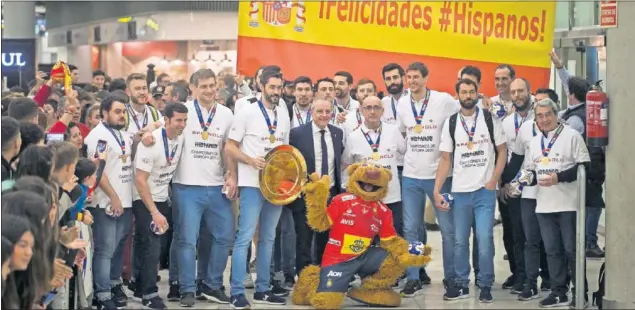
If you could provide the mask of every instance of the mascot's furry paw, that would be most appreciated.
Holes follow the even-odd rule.
[[[388,253],[398,261],[400,265],[406,267],[423,266],[430,262],[431,260],[430,254],[432,250],[430,246],[426,245],[423,255],[414,255],[409,253],[408,250],[409,245],[407,241],[400,237],[396,237],[389,240],[381,240],[380,246],[388,251]]]
[[[320,274],[320,267],[315,265],[309,265],[303,269],[298,278],[298,280],[293,289],[291,297],[293,304],[298,305],[310,305],[311,298],[315,295],[319,284]]]
[[[404,266],[411,267],[422,267],[426,265],[431,261],[431,257],[428,255],[414,255],[407,253],[406,254],[402,254],[399,258],[399,262]]]
[[[399,294],[391,289],[377,290],[369,290],[358,288],[352,288],[349,292],[348,296],[352,299],[356,301],[367,305],[373,307],[399,307],[401,304],[401,298]]]
[[[345,298],[345,294],[337,292],[320,292],[315,294],[315,296],[311,300],[311,305],[317,309],[339,309],[341,306]]]
[[[331,224],[326,213],[326,211],[329,194],[330,183],[327,175],[323,176],[320,178],[316,172],[310,175],[310,182],[304,185],[303,190],[305,197],[307,212],[307,222],[312,229],[321,232],[328,230],[330,228]]]

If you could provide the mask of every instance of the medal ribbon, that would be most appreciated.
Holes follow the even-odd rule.
[[[267,112],[264,107],[262,101],[258,101],[258,104],[262,113],[264,117],[270,134],[274,135],[276,131],[278,121],[278,117],[274,104],[274,110],[273,108],[274,116],[274,120],[273,125],[272,125],[269,117]]]
[[[132,108],[131,104],[127,104],[126,107],[128,114],[129,121],[131,116],[133,120],[138,129],[139,130],[140,130],[146,126],[148,122],[147,111],[147,109],[144,110],[144,113],[143,126],[140,126],[139,123],[135,110]]]
[[[167,163],[170,165],[175,156],[175,154],[177,150],[179,145],[177,144],[176,143],[172,149],[171,153],[169,153],[169,148],[168,143],[167,132],[165,128],[162,129],[162,134],[164,146],[164,151]]]
[[[330,121],[333,125],[335,122],[336,116],[337,106],[334,99],[332,104],[331,119]]]
[[[299,109],[294,105],[295,114],[299,124],[302,125],[311,122],[311,110],[310,108],[307,112],[306,119],[304,122],[302,119]]]
[[[541,145],[543,157],[548,157],[548,156],[553,145],[559,136],[563,129],[563,125],[560,125],[556,130],[555,134],[554,135],[548,144],[546,148],[545,149],[544,142],[544,137],[545,136],[541,137]]]
[[[537,125],[535,122],[532,127],[533,138],[534,137],[537,135],[537,131],[536,130]]]
[[[396,121],[397,110],[396,112],[396,105],[394,97],[391,96],[391,104],[393,116],[393,117]]]
[[[122,155],[126,155],[126,145],[125,140],[121,134],[121,132],[119,132],[119,136],[116,135],[114,130],[109,126],[104,123],[105,127],[108,129],[115,139],[119,145],[121,149],[122,153]]]
[[[377,129],[378,136],[376,142],[373,142],[371,137],[370,136],[370,129],[368,132],[364,132],[364,131],[360,129],[364,135],[367,141],[373,152],[373,153],[377,153],[380,143],[382,129],[381,124],[378,130]]]
[[[358,108],[356,111],[356,116],[358,124],[358,129],[361,126],[362,122],[361,114],[360,113]]]
[[[201,128],[203,132],[206,132],[210,125],[216,113],[216,111],[217,105],[215,104],[212,110],[209,114],[207,120],[207,122],[204,122],[201,109],[199,105],[197,100],[194,100],[194,104],[195,108]]]
[[[477,106],[474,119],[474,124],[473,124],[471,129],[468,129],[467,125],[463,116],[460,112],[459,114],[461,122],[461,123],[464,129],[468,136],[468,140],[469,142],[473,142],[476,126],[480,110]]]
[[[514,113],[514,121],[515,131],[515,135],[518,136],[518,134],[520,127],[524,122],[525,121],[525,117],[523,117],[520,119],[520,123],[519,120],[518,113]]]
[[[420,125],[428,105],[430,94],[430,90],[426,88],[426,96],[424,100],[423,104],[418,114],[415,106],[415,102],[412,96],[412,94],[410,95],[411,101],[411,106],[412,110],[415,120],[416,124]]]

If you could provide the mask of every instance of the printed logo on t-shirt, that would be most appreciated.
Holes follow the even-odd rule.
[[[341,249],[341,254],[348,254],[357,255],[365,251],[370,244],[372,239],[353,235],[345,234],[344,237],[343,245]]]

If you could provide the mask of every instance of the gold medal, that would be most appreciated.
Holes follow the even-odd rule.
[[[269,137],[269,139],[270,143],[274,143],[276,142],[276,138],[274,134],[271,134]]]
[[[209,137],[209,133],[206,131],[202,131],[201,134],[201,136],[203,140],[207,140]]]
[[[421,133],[423,129],[422,125],[420,124],[416,124],[418,125],[415,125],[413,130],[417,133]]]
[[[549,164],[550,162],[549,158],[546,156],[545,156],[541,158],[540,162],[545,165]]]
[[[374,161],[380,160],[381,157],[379,153],[377,152],[373,152],[372,157],[371,155],[372,160],[376,160]]]
[[[122,163],[126,164],[124,163],[126,163],[127,156],[126,154],[122,154],[120,157],[122,161]]]
[[[470,140],[467,144],[467,148],[470,150],[472,150],[474,147],[474,143],[471,141]]]

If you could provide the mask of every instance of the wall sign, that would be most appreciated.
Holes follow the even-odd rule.
[[[1,39],[2,51],[2,65],[1,67],[2,77],[7,77],[7,80],[9,87],[16,85],[23,85],[27,83],[35,77],[36,63],[36,47],[35,39]]]

